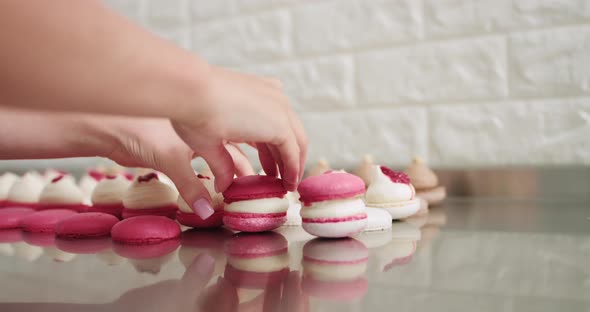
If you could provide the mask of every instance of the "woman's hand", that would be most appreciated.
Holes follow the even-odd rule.
[[[196,91],[193,109],[172,119],[172,125],[180,137],[194,150],[207,161],[216,178],[215,184],[217,191],[224,191],[232,182],[234,169],[230,154],[223,144],[227,141],[256,144],[263,169],[269,175],[277,176],[277,165],[287,189],[291,191],[295,190],[303,173],[307,147],[307,137],[298,118],[293,111],[279,81],[210,66],[205,80]]]
[[[192,159],[201,155],[201,151],[194,151],[183,142],[174,131],[168,120],[164,119],[126,118],[106,117],[107,122],[103,123],[105,131],[111,134],[112,139],[111,149],[105,156],[123,166],[152,168],[165,174],[173,181],[181,195],[186,202],[191,204],[196,213],[204,219],[210,216],[213,212],[210,195],[208,191],[197,177],[191,165]],[[222,146],[228,153],[232,170],[231,175],[237,174],[238,176],[255,174],[248,159],[237,145],[227,143]],[[210,165],[215,163],[215,159],[210,159]]]

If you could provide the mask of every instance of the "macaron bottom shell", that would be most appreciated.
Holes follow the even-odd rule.
[[[204,220],[196,214],[192,213],[186,213],[179,210],[176,213],[176,220],[181,224],[189,227],[201,229],[208,229],[221,227],[223,224],[223,211],[221,210],[216,211],[208,218]]]
[[[235,231],[248,232],[263,232],[275,229],[283,225],[287,221],[286,213],[267,214],[249,213],[232,213],[224,212],[223,219],[223,224],[228,228]]]

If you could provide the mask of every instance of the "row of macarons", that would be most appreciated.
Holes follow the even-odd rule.
[[[287,220],[287,210],[292,206],[289,201],[296,201],[283,187],[280,179],[261,175],[236,178],[228,190],[221,194],[214,191],[213,176],[198,175],[211,195],[215,212],[208,219],[202,219],[178,194],[172,184],[160,181],[163,176],[153,172],[138,177],[131,183],[129,174],[101,175],[91,171],[87,175],[96,181],[91,194],[91,204],[87,204],[81,187],[77,186],[71,176],[62,173],[54,175],[48,184],[43,183],[41,177],[30,172],[17,180],[5,173],[1,179],[3,185],[12,178],[14,182],[10,187],[4,187],[5,198],[3,206],[20,206],[33,207],[40,210],[57,208],[74,210],[80,212],[102,212],[125,218],[142,215],[159,215],[177,219],[183,225],[199,228],[219,227],[223,224],[235,231],[257,232],[271,230],[284,224]],[[323,237],[341,237],[354,235],[367,226],[365,205],[383,209],[390,213],[392,219],[399,219],[411,216],[420,210],[420,201],[415,197],[416,191],[405,173],[393,171],[385,167],[370,165],[370,183],[368,189],[362,179],[342,171],[326,171],[318,175],[309,176],[300,184],[299,195],[305,206],[290,225],[302,224],[312,234]]]

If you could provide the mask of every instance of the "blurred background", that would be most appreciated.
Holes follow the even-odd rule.
[[[281,78],[296,111],[300,114],[310,137],[309,166],[323,156],[336,168],[350,168],[357,165],[364,154],[373,154],[375,162],[399,167],[407,165],[414,155],[419,155],[435,168],[460,168],[535,165],[589,165],[590,159],[590,2],[586,0],[331,0],[216,0],[109,0],[108,5],[154,33],[193,51],[213,63],[244,71]],[[98,160],[86,159],[64,162],[24,161],[0,161],[0,169],[15,167],[89,167]]]

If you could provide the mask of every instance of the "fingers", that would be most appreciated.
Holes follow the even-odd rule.
[[[203,149],[200,154],[206,161],[215,177],[215,192],[222,192],[226,190],[232,182],[234,174],[236,171],[232,157],[223,144],[218,145],[210,148]]]
[[[245,154],[240,148],[239,146],[229,143],[231,144],[225,144],[225,147],[231,156],[236,170],[236,174],[239,176],[254,175],[255,173],[253,168],[248,158]]]
[[[308,139],[303,126],[299,118],[293,111],[289,109],[289,117],[293,131],[295,135],[300,152],[300,156],[299,160],[300,164],[299,171],[300,169],[299,176],[299,180],[301,180],[305,171],[305,167],[307,152]]]
[[[207,253],[202,253],[197,256],[185,272],[182,277],[182,283],[186,285],[186,288],[191,290],[192,293],[198,294],[201,289],[205,287],[211,278],[213,274],[215,262],[215,259]]]
[[[267,175],[277,177],[277,165],[269,148],[266,143],[257,143],[256,147],[258,151],[259,160],[264,171]]]
[[[203,219],[206,219],[211,216],[214,212],[212,204],[212,200],[208,191],[202,183],[197,177],[190,163],[190,160],[181,161],[175,160],[171,160],[166,162],[168,164],[166,168],[162,168],[162,172],[168,176],[172,180],[179,191],[180,195],[187,205],[193,209],[193,211]]]
[[[278,151],[280,160],[279,167],[285,188],[289,191],[293,191],[296,190],[299,180],[300,169],[300,164],[299,160],[300,156],[300,150],[294,135],[292,131],[288,131],[287,137],[283,140],[274,145]],[[271,147],[271,153],[273,150]]]

